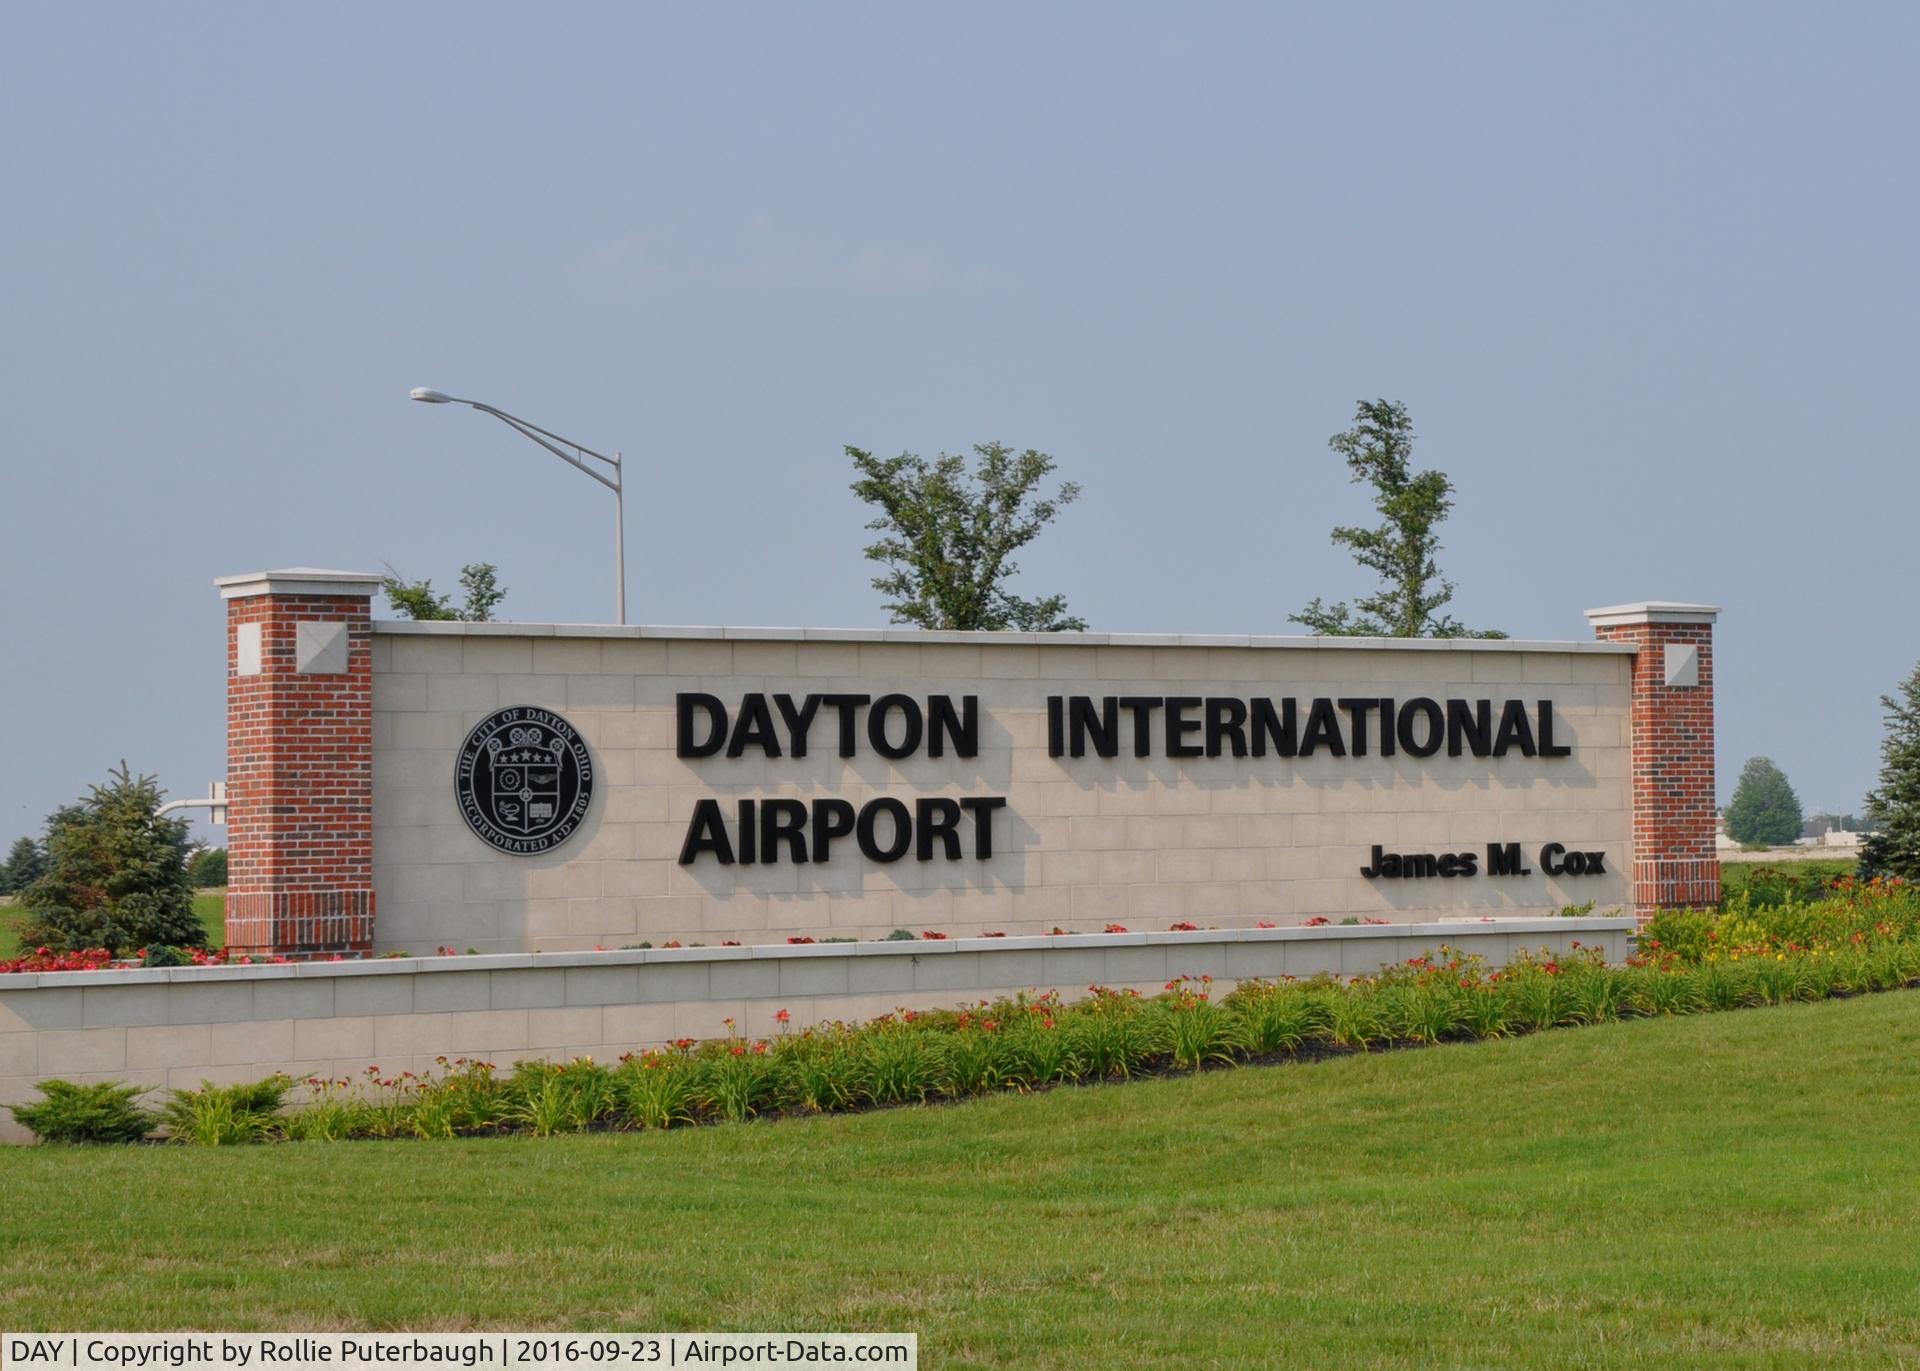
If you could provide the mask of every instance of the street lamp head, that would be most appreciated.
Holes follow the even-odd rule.
[[[424,387],[416,387],[410,391],[410,398],[415,401],[437,404],[450,403],[453,398],[439,391]]]

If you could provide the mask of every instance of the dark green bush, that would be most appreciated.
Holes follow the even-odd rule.
[[[188,824],[157,814],[162,795],[152,777],[131,775],[123,764],[81,804],[63,809],[51,819],[46,842],[48,869],[19,895],[28,913],[18,932],[24,946],[44,945],[58,952],[102,947],[114,953],[159,943],[198,946],[205,942],[205,931],[194,911],[186,864]]]
[[[172,1141],[209,1145],[226,1145],[264,1141],[276,1135],[280,1121],[277,1115],[294,1082],[286,1075],[276,1075],[260,1081],[222,1086],[204,1080],[199,1090],[175,1089],[161,1116]]]
[[[228,884],[229,866],[227,850],[222,847],[200,850],[194,857],[189,868],[189,877],[193,885],[198,888],[222,887]]]
[[[128,1143],[138,1141],[154,1128],[156,1116],[134,1104],[143,1089],[115,1081],[80,1084],[53,1078],[36,1085],[43,1098],[40,1103],[8,1106],[15,1120],[43,1141],[61,1143]]]

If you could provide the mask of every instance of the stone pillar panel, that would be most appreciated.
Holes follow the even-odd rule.
[[[228,766],[230,879],[226,913],[227,943],[233,950],[301,958],[370,951],[373,939],[371,599],[380,577],[366,574],[297,569],[222,578],[216,582],[228,607]]]
[[[1712,631],[1719,610],[1715,606],[1661,602],[1646,602],[1587,611],[1599,639],[1633,644],[1638,649],[1632,683],[1630,752],[1633,849],[1631,889],[1634,911],[1643,921],[1662,908],[1710,905],[1719,899],[1720,875],[1715,840],[1716,797]]]

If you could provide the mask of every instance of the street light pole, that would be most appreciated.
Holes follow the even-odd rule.
[[[485,403],[451,396],[430,388],[418,387],[409,392],[411,400],[434,404],[464,404],[476,410],[493,416],[614,492],[616,504],[616,622],[626,625],[626,579],[624,537],[624,485],[622,455],[617,452],[611,457],[525,421]],[[586,463],[585,458],[593,458],[611,469],[611,477]],[[562,447],[574,449],[570,455]]]

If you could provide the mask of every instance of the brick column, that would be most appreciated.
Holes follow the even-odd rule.
[[[298,958],[371,951],[373,935],[372,838],[372,689],[370,600],[381,578],[371,574],[294,569],[219,578],[216,583],[228,609],[228,719],[229,881],[225,932],[230,949]]]
[[[1633,852],[1630,890],[1636,916],[1644,922],[1661,908],[1712,905],[1719,899],[1720,877],[1716,843],[1715,749],[1712,638],[1717,606],[1647,601],[1586,612],[1600,640],[1631,643],[1638,649],[1632,677],[1631,718],[1631,773]]]

